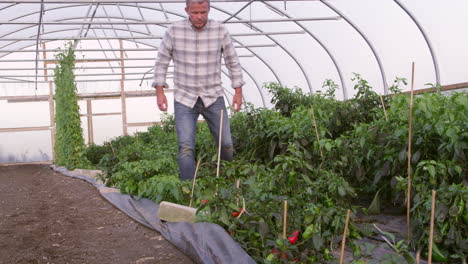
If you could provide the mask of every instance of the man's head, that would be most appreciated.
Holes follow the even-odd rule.
[[[197,30],[201,30],[206,24],[207,23],[210,6],[209,0],[186,0],[186,6],[185,10],[189,17],[192,24]]]

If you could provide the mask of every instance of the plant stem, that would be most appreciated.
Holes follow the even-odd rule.
[[[379,95],[383,109],[386,121],[388,121],[388,119],[385,105],[383,99],[384,98],[380,95]]]
[[[319,135],[316,121],[314,111],[313,104],[311,107],[313,121],[315,129],[315,131],[317,139],[319,145],[320,155],[323,162],[323,156],[322,149],[320,143],[320,139]]]

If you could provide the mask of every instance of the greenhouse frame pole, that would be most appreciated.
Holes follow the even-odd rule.
[[[152,36],[139,36],[133,37],[129,36],[109,37],[84,37],[78,38],[74,37],[60,38],[41,38],[41,40],[52,41],[75,40],[114,40],[120,39],[124,40],[141,39],[147,39],[151,40],[158,39],[162,39],[162,36],[156,36],[150,35]],[[247,36],[260,36],[281,35],[300,34],[304,34],[304,31],[272,31],[274,32],[251,33],[237,33],[231,34],[232,37]],[[35,41],[35,38],[0,38],[0,41]],[[66,29],[67,32],[71,29]],[[123,30],[122,28],[118,30]]]
[[[39,17],[39,21],[37,25],[38,27],[36,39],[36,52],[35,69],[36,67],[35,74],[36,74],[35,81],[35,89],[37,92],[37,84],[38,66],[39,52],[38,52],[40,40],[41,33],[41,29],[44,10],[44,0],[41,0],[40,12]]]
[[[108,68],[119,69],[123,67],[121,66],[114,66],[110,67],[104,66],[96,66],[90,67],[86,66],[88,67],[75,67],[75,70],[79,70],[96,69],[110,69]],[[14,71],[21,70],[19,71],[29,70],[33,70],[36,68],[0,68],[0,71]],[[128,69],[135,68],[133,69],[140,68],[151,68],[155,65],[149,65],[143,66],[145,65],[140,66],[134,65],[136,66],[126,66],[124,67]],[[53,70],[51,67],[46,67],[46,69],[50,69]],[[39,68],[39,70],[43,70],[45,68]],[[49,65],[51,63],[46,63],[46,65]]]
[[[144,25],[168,25],[173,23],[177,21],[127,21],[127,18],[121,17],[112,17],[110,16],[105,18],[111,19],[121,19],[125,21],[70,21],[66,22],[54,21],[43,21],[42,24],[45,25],[80,25],[84,28],[84,25]],[[263,23],[286,22],[318,21],[335,20],[339,20],[342,18],[339,16],[334,16],[330,17],[292,18],[288,17],[287,19],[265,19],[243,20],[234,20],[226,22],[226,24],[255,23]],[[17,21],[0,21],[0,24],[21,25],[37,25],[39,22]],[[66,20],[83,19],[83,17],[70,17]],[[99,19],[105,19],[102,17],[95,17]],[[133,30],[127,28],[130,32]]]
[[[107,48],[103,49],[74,49],[75,52],[93,52],[112,51],[120,51],[120,49],[116,48],[113,49]],[[262,47],[277,47],[277,45],[275,44],[253,44],[251,45],[236,45],[233,47],[238,48],[243,48]],[[12,52],[28,53],[37,52],[34,50],[18,50],[8,49],[6,50],[0,50],[0,53],[14,53]],[[127,48],[123,51],[158,51],[158,48]],[[39,49],[38,52],[56,52],[59,50],[55,49]]]
[[[310,92],[313,93],[312,85],[311,85],[310,81],[301,64],[296,57],[279,42],[270,36],[274,34],[264,34],[267,32],[264,32],[258,28],[253,25],[250,25],[251,28],[255,28],[256,32],[260,32],[263,34],[279,46],[297,65],[303,74],[308,86]],[[215,9],[228,15],[232,15],[233,14],[219,7],[216,7],[212,5],[211,8]],[[231,36],[240,36],[237,34],[231,34]],[[305,31],[298,31],[300,32],[305,33]],[[234,18],[238,19],[235,15]],[[236,42],[241,43],[236,40],[235,39]],[[257,57],[259,57],[258,54]],[[276,74],[275,77],[277,77]],[[281,80],[280,83],[281,85]]]
[[[399,0],[394,0],[395,3],[400,6],[416,25],[423,36],[428,47],[430,52],[434,67],[435,72],[436,82],[437,84],[441,84],[439,67],[435,52],[430,40],[427,34],[422,26],[418,21],[415,16],[411,13],[409,9],[404,6]]]
[[[382,79],[384,91],[384,94],[388,94],[388,86],[384,69],[382,63],[378,54],[376,50],[373,45],[361,29],[348,18],[347,17],[347,16],[325,0],[320,0],[323,4],[327,6],[342,17],[343,19],[357,31],[365,41],[370,48],[376,60],[379,67]]]
[[[156,58],[89,58],[85,59],[78,59],[74,61],[78,63],[85,62],[96,62],[115,61],[122,61],[120,60],[129,61],[134,61],[149,60],[153,60]],[[0,60],[0,62],[33,62],[37,60],[32,59],[9,59],[7,60]],[[44,61],[48,63],[55,63],[57,59],[39,59],[36,61]],[[237,57],[255,57],[255,55],[252,55],[249,54],[245,55],[240,55]],[[125,52],[125,50],[120,50],[121,52]]]
[[[271,67],[268,63],[267,63],[259,56],[252,50],[245,45],[243,45],[243,47],[250,51],[272,72],[278,82],[282,85],[281,80],[276,73]],[[257,81],[254,81],[255,85],[256,85],[262,99],[263,104],[265,105],[264,97],[259,85]],[[163,11],[154,8],[148,7],[142,7],[140,8],[150,9],[150,10],[162,12]],[[19,30],[14,31],[16,32],[11,32],[5,36],[21,31],[25,29],[28,27],[26,27]],[[64,7],[57,7],[48,9],[46,10],[52,10],[66,8]],[[183,17],[185,16],[172,12],[171,11],[172,14],[178,16]],[[2,47],[5,47],[12,44],[12,43],[9,44]],[[236,40],[237,43],[241,44],[242,43]],[[146,43],[145,44],[146,45],[151,46],[153,46]],[[247,72],[244,68],[242,69],[246,72]],[[141,34],[146,35],[145,33],[141,33]],[[48,32],[45,34],[47,34],[52,32]],[[138,41],[134,40],[132,41],[136,42]],[[253,76],[249,74],[249,76],[253,77]],[[21,17],[17,17],[16,19],[20,18]],[[15,42],[20,41],[19,39]],[[3,38],[4,37],[5,35],[1,37]],[[274,41],[271,37],[268,38],[272,39]],[[98,41],[100,44],[99,40],[98,38]],[[25,16],[20,16],[23,17]],[[71,29],[66,29],[69,30]],[[303,33],[305,32],[300,32]]]
[[[336,68],[339,76],[342,87],[342,89],[344,100],[347,100],[348,98],[346,87],[342,73],[340,68],[334,57],[330,51],[323,42],[316,37],[312,32],[301,24],[296,21],[294,22],[310,35],[313,39],[319,43],[329,56]],[[266,5],[274,9],[275,11],[279,12],[285,16],[289,18],[290,18],[289,14],[268,3],[265,2],[265,1],[261,1]]]
[[[137,3],[141,4],[148,3],[152,4],[155,3],[185,3],[185,0],[112,0],[54,0],[42,0],[46,4],[88,4],[95,3],[104,4],[131,3],[133,4]],[[3,3],[26,4],[38,4],[37,0],[4,0]],[[248,2],[248,0],[209,0],[213,3],[219,2],[233,2],[244,3]],[[286,0],[289,1],[307,2],[314,1],[321,1],[319,0]],[[285,0],[267,0],[270,2],[285,2]]]

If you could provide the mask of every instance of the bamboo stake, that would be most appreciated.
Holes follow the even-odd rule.
[[[240,180],[239,178],[236,182],[236,188],[239,189],[240,187]],[[239,206],[239,195],[237,195],[236,201],[236,205]]]
[[[416,264],[420,264],[420,251],[419,249],[416,253]]]
[[[384,98],[380,95],[379,95],[381,102],[381,103],[383,107],[384,115],[387,122],[388,120],[388,119],[385,105],[383,99]]]
[[[389,246],[396,252],[398,252],[398,251],[392,243],[383,235],[385,233],[375,224],[372,225],[382,234],[381,237],[387,244]]]
[[[284,200],[283,221],[283,239],[286,239],[287,220],[287,200]]]
[[[222,136],[223,118],[223,109],[221,109],[220,112],[220,124],[219,135],[218,152],[217,169],[216,173],[216,177],[219,177],[220,158],[221,152],[221,144]]]
[[[344,231],[343,236],[341,248],[341,252],[340,259],[339,263],[342,264],[344,259],[344,254],[346,239],[347,232],[348,228],[348,224],[350,215],[350,209],[348,209],[347,212],[345,223]]]
[[[436,191],[434,190],[432,190],[432,202],[431,215],[430,226],[429,243],[428,262],[428,264],[431,264],[432,262],[432,255],[433,239],[434,225],[435,207]]]
[[[249,213],[246,211],[245,200],[246,199],[242,198],[243,205],[240,213],[237,217],[238,220],[242,215],[244,213]]]
[[[191,193],[189,207],[192,207],[192,204],[194,191],[196,179],[198,168],[199,170],[200,162],[202,160],[198,160],[197,162],[196,169],[194,174],[194,178],[193,180]]]
[[[412,132],[412,121],[413,99],[414,77],[414,61],[412,64],[412,79],[411,83],[410,102],[409,125],[408,146],[408,168],[407,172],[408,176],[407,200],[407,240],[409,244],[411,238],[410,227],[410,220],[411,198],[411,154]]]
[[[314,110],[313,106],[311,106],[312,116],[315,129],[315,133],[316,133],[317,140],[319,144],[320,155],[323,161],[323,156],[322,149],[320,143],[320,139],[319,135],[316,121],[315,117]]]

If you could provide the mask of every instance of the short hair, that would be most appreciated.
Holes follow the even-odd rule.
[[[210,0],[186,0],[186,7],[188,7],[190,2],[200,3],[205,2],[209,3],[208,4],[209,7],[210,5]]]

